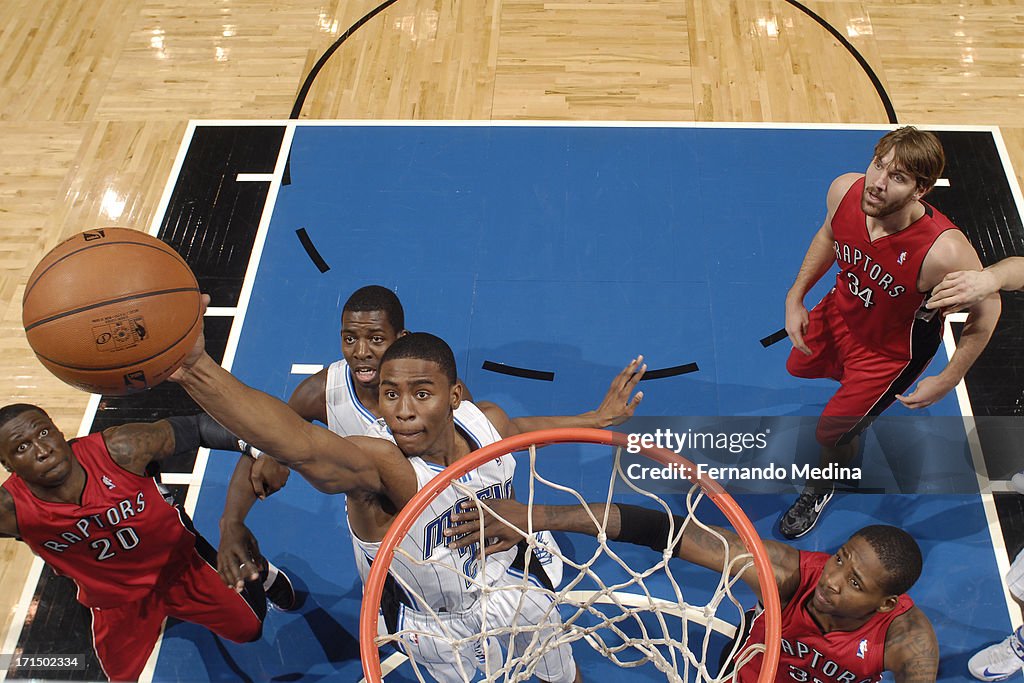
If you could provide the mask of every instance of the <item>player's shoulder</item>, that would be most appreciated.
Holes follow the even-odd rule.
[[[830,204],[834,203],[838,204],[856,182],[864,177],[864,173],[846,173],[835,178],[830,185],[828,192],[828,199]]]
[[[488,420],[497,432],[504,437],[509,435],[509,429],[511,420],[506,412],[498,405],[489,401],[482,401],[475,403],[467,401],[463,401],[459,406],[471,406],[466,411],[473,410],[479,413]]]
[[[317,420],[326,421],[326,391],[329,368],[324,368],[300,382],[289,398],[288,404],[294,411],[307,420]]]
[[[888,637],[898,637],[909,634],[931,634],[934,638],[934,628],[926,614],[919,608],[915,604],[903,613],[894,618],[888,630]]]
[[[976,251],[962,231],[953,226],[938,234],[927,253],[928,266],[936,269],[943,274],[958,270],[980,270],[981,264]]]
[[[168,420],[158,420],[154,422],[145,422],[127,423],[106,428],[99,434],[89,434],[88,440],[95,439],[104,446],[110,459],[120,467],[138,475],[144,475],[147,466],[151,461],[169,456],[174,452],[174,431]]]

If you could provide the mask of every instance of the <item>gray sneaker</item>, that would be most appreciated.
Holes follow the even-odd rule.
[[[829,488],[826,492],[806,485],[803,491],[789,509],[780,517],[779,524],[780,533],[787,539],[795,539],[807,534],[816,524],[825,505],[830,501],[834,494],[834,488]]]

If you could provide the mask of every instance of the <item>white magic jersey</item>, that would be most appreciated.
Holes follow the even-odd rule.
[[[522,590],[526,583],[543,590],[548,575],[557,587],[561,580],[562,566],[560,553],[553,554],[539,549],[533,554],[547,575],[543,580],[533,572],[524,576],[517,548],[486,555],[484,577],[481,581],[477,546],[459,551],[448,548],[443,532],[468,495],[451,485],[419,517],[398,547],[420,562],[415,563],[396,552],[382,597],[380,633],[406,632],[399,644],[401,651],[439,683],[453,683],[470,680],[476,670],[488,674],[510,649],[517,660],[538,643],[557,643],[562,621],[549,593]],[[482,499],[511,497],[515,462],[512,455],[503,455],[466,474],[460,481]],[[535,673],[544,681],[570,683],[575,679],[576,667],[570,645],[561,642],[537,657]],[[485,415],[473,404],[464,400],[454,414],[456,425],[477,449],[495,442],[501,438]],[[380,544],[362,542],[349,528],[360,576],[365,581]],[[415,470],[420,489],[445,468],[416,457],[409,459]],[[515,624],[541,628],[538,632],[524,631],[518,636],[478,637],[483,631]],[[366,431],[366,435],[394,440],[382,419]],[[479,608],[481,582],[498,590],[489,595],[486,609]],[[538,540],[557,550],[554,538],[546,531],[537,535]],[[450,639],[458,639],[464,644],[456,646]]]
[[[369,426],[375,423],[377,418],[361,403],[356,393],[353,378],[346,361],[342,359],[333,363],[328,367],[325,397],[327,413],[327,426],[333,432],[342,436],[352,436],[364,434]]]
[[[470,496],[451,486],[431,503],[409,530],[399,547],[423,564],[416,564],[396,552],[390,570],[412,588],[418,599],[403,596],[402,602],[415,609],[423,609],[423,601],[433,611],[461,612],[476,601],[479,591],[464,575],[479,580],[480,559],[476,547],[454,550],[449,548],[443,531],[451,525],[451,516],[460,510],[457,506]],[[481,466],[460,478],[460,483],[476,492],[480,499],[510,497],[516,460],[510,455],[503,455]],[[455,424],[469,440],[474,449],[496,442],[501,438],[485,415],[472,403],[463,400],[455,412]],[[359,574],[365,583],[371,562],[379,547],[379,542],[368,543],[358,538],[349,525]],[[486,577],[492,583],[505,573],[518,552],[514,548],[500,553],[488,553],[486,559]],[[409,461],[416,473],[420,489],[445,468],[413,456]],[[393,440],[386,427],[377,423],[365,432],[370,435]],[[430,567],[435,563],[442,566]]]

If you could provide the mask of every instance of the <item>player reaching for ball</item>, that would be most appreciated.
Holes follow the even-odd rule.
[[[205,353],[201,339],[172,378],[180,383],[199,404],[227,428],[290,466],[323,493],[348,493],[348,521],[357,547],[371,559],[399,510],[444,466],[456,461],[477,448],[523,430],[590,423],[592,427],[619,424],[631,416],[642,396],[632,394],[644,370],[637,358],[618,374],[599,409],[582,417],[509,419],[496,405],[478,409],[467,403],[469,419],[456,422],[455,413],[463,402],[452,351],[441,339],[424,333],[412,333],[395,341],[380,360],[380,407],[393,439],[341,436],[306,421],[280,401],[241,383]],[[407,582],[422,589],[419,600],[396,594],[393,609],[383,616],[392,627],[400,612],[405,624],[423,624],[424,629],[435,628],[426,614],[443,611],[454,616],[447,626],[467,635],[480,632],[479,589],[465,586],[465,581],[436,581],[439,573],[451,578],[451,570],[428,567],[392,565]],[[460,673],[481,666],[494,655],[469,646],[457,649],[424,630],[422,636],[404,644],[408,653],[438,681],[462,680]],[[534,673],[543,680],[566,682],[580,679],[569,646],[565,643],[543,657]],[[479,469],[468,485],[507,496],[515,466],[511,458],[500,458]],[[541,604],[529,604],[518,610],[518,619],[557,634],[561,619]],[[509,568],[482,578],[495,585],[520,586],[511,566],[516,551],[491,556],[488,567]],[[467,560],[440,543],[432,545],[425,560],[463,567]],[[500,599],[519,600],[512,592],[499,591]],[[448,506],[460,495],[452,490]]]
[[[782,604],[782,649],[775,680],[780,683],[805,682],[855,683],[881,680],[882,671],[892,671],[897,683],[934,683],[939,663],[938,645],[930,620],[906,593],[921,575],[924,558],[914,538],[904,530],[886,525],[873,525],[859,529],[834,553],[800,551],[785,543],[764,540]],[[513,500],[488,500],[483,514],[470,500],[444,533],[452,548],[463,548],[479,540],[481,524],[494,552],[522,541],[525,528],[582,533],[649,547],[662,554],[675,534],[683,529],[672,555],[722,574],[732,570],[761,598],[762,588],[758,574],[747,564],[730,560],[748,553],[739,536],[728,528],[708,527],[643,506],[610,503],[605,529],[593,522],[605,519],[605,503],[589,503],[589,512],[582,506],[532,505],[532,509]],[[765,643],[765,621],[760,614],[746,622],[750,631],[736,635],[743,640],[734,661],[743,661],[743,649]],[[719,679],[752,683],[758,679],[762,654],[740,667],[735,677],[719,675]]]
[[[194,529],[183,511],[165,500],[154,479],[144,475],[149,463],[203,447],[239,451],[241,443],[206,414],[112,427],[81,438],[67,440],[43,409],[30,404],[13,404],[0,408],[0,462],[11,474],[0,489],[0,535],[20,538],[58,573],[76,582],[79,602],[91,611],[94,652],[103,670],[112,681],[138,680],[168,616],[198,624],[231,641],[246,642],[259,639],[266,610],[266,594],[277,607],[289,609],[295,604],[295,595],[287,575],[270,565],[263,581],[251,581],[240,594],[225,586],[214,567],[214,550]]]

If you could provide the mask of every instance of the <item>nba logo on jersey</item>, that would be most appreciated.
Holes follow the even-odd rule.
[[[902,251],[898,257],[897,262],[899,265],[903,265],[905,261],[907,256],[907,252],[906,251]]]
[[[865,659],[867,653],[868,645],[868,639],[865,638],[861,640],[858,647],[857,656],[858,658]]]
[[[116,487],[114,483],[108,476],[104,475],[102,478],[102,483],[107,486],[108,489],[112,490]]]

